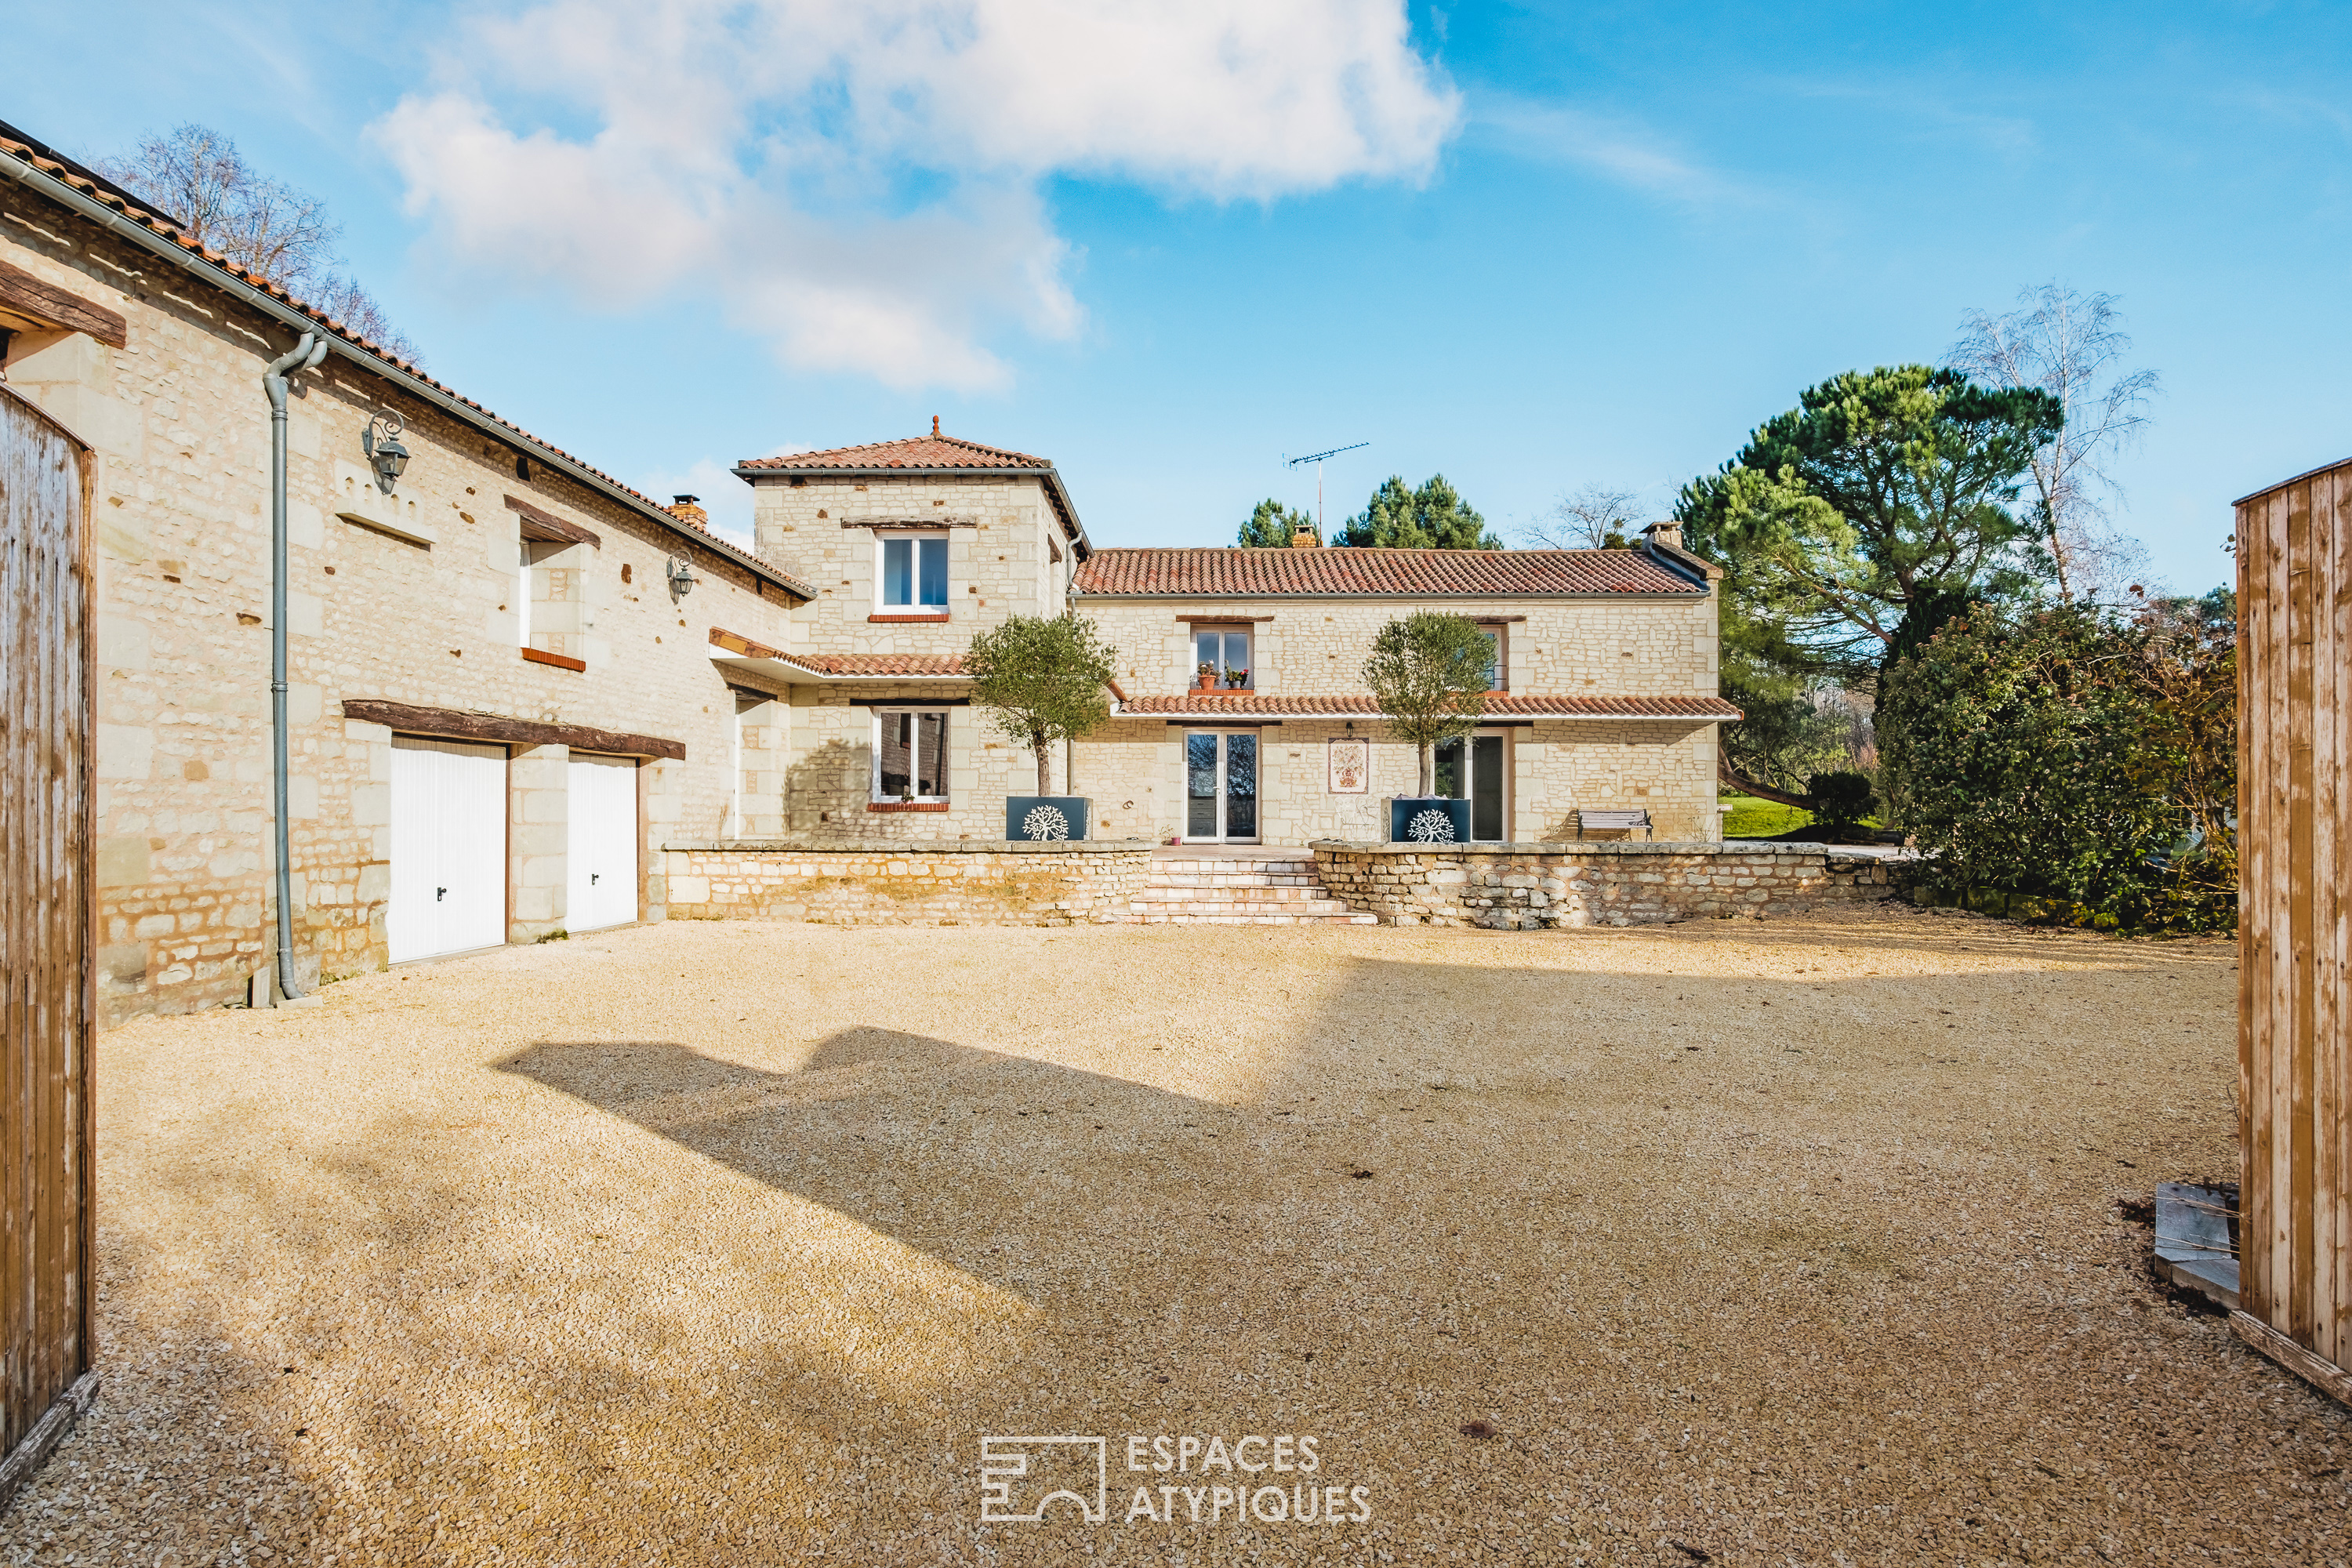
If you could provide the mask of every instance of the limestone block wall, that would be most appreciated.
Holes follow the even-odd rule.
[[[1742,846],[1734,850],[1718,844],[1614,842],[1567,847],[1525,845],[1401,849],[1372,844],[1324,841],[1312,846],[1321,883],[1331,896],[1389,924],[1472,926],[1504,930],[1634,925],[1696,918],[1787,913],[1827,904],[1885,900],[1897,892],[1887,860],[1816,845]]]
[[[959,655],[975,632],[1013,615],[1044,616],[1061,613],[1072,564],[1071,551],[1040,479],[1031,478],[926,476],[903,479],[857,479],[777,475],[754,481],[755,531],[760,555],[819,588],[819,599],[798,617],[796,640],[773,646],[821,654]],[[937,521],[949,542],[949,602],[944,621],[881,604],[876,531],[865,520]]]
[[[518,468],[527,451],[439,413],[392,377],[332,359],[296,379],[289,420],[291,804],[297,947],[332,977],[383,963],[383,902],[388,889],[390,731],[343,718],[345,699],[373,699],[664,737],[684,742],[688,759],[648,770],[644,863],[658,878],[660,838],[720,833],[738,796],[734,698],[707,657],[713,623],[780,645],[790,638],[791,601],[747,570],[536,461]],[[113,350],[79,334],[21,333],[7,347],[8,381],[96,447],[101,1000],[107,1017],[209,1005],[238,996],[270,945],[269,424],[259,372],[296,334],[11,182],[0,187],[0,258],[127,318],[128,345]],[[521,539],[509,495],[598,533],[602,544],[553,551],[539,575],[533,627],[588,667],[578,671],[522,659]],[[559,918],[563,879],[545,867],[553,819],[514,866],[518,932],[528,937]],[[376,492],[361,450],[361,429],[384,405],[404,415],[412,459],[394,498]],[[669,555],[687,555],[702,581],[687,599],[672,601],[662,567]],[[546,759],[523,759],[517,776],[529,782]],[[661,908],[657,879],[644,890],[649,914]]]
[[[1168,695],[1192,688],[1195,670],[1192,633],[1208,617],[1227,616],[1253,632],[1254,690],[1288,695],[1361,694],[1361,668],[1379,629],[1392,618],[1432,606],[1496,624],[1502,637],[1505,690],[1518,694],[1589,695],[1717,693],[1717,612],[1711,594],[1679,598],[1626,595],[1589,598],[1396,600],[1265,598],[1244,600],[1133,600],[1079,595],[1074,602],[1119,650],[1122,685],[1136,695]]]
[[[1575,840],[1578,837],[1577,810],[1646,809],[1650,814],[1656,840],[1712,841],[1721,838],[1717,766],[1717,726],[1712,721],[1609,720],[1536,722],[1515,735],[1508,761],[1513,772],[1512,835],[1524,841]]]
[[[1515,842],[1576,838],[1575,810],[1646,808],[1659,839],[1714,840],[1719,837],[1714,724],[1685,721],[1576,721],[1524,722],[1498,728],[1504,742],[1508,832]],[[1413,747],[1368,721],[1288,720],[1244,731],[1259,737],[1261,842],[1297,846],[1318,838],[1378,840],[1387,833],[1385,797],[1419,793],[1418,756]],[[1099,828],[1161,840],[1185,832],[1184,735],[1192,729],[1215,726],[1139,719],[1117,721],[1074,746],[1074,791],[1093,798]],[[1328,750],[1332,740],[1371,736],[1371,773],[1363,795],[1332,791]]]
[[[877,840],[1003,839],[1004,797],[1035,793],[1036,763],[1028,748],[996,731],[987,710],[969,707],[968,687],[962,685],[877,682],[855,687],[798,686],[792,689],[780,815],[787,835]],[[898,805],[872,800],[876,705],[943,706],[948,714],[948,802]],[[1062,793],[1068,768],[1061,747],[1050,758],[1054,793]]]
[[[736,691],[737,729],[734,764],[739,785],[736,810],[723,835],[730,837],[773,838],[786,832],[785,797],[790,741],[791,706],[786,697]]]
[[[818,844],[783,841],[671,843],[665,849],[671,918],[785,920],[850,925],[1064,925],[1114,922],[1126,913],[1150,876],[1150,846],[1136,840],[1063,845],[1017,843],[910,845],[883,841]]]

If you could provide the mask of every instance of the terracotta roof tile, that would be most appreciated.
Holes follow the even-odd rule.
[[[1276,547],[1213,549],[1102,549],[1095,551],[1076,573],[1072,590],[1076,595],[1181,596],[1517,596],[1627,595],[1703,595],[1706,587],[1666,567],[1643,550],[1502,551]]]
[[[1005,471],[1034,471],[1040,478],[1050,501],[1082,562],[1094,551],[1061,478],[1050,459],[942,435],[935,416],[931,432],[910,438],[811,452],[789,453],[743,460],[732,471],[753,484],[761,473],[855,475],[902,471],[909,474]]]
[[[1698,695],[1584,696],[1523,694],[1498,694],[1486,697],[1483,711],[1489,717],[1638,718],[1737,720],[1742,711],[1719,697]],[[1136,716],[1181,716],[1378,717],[1377,704],[1370,695],[1286,695],[1256,693],[1193,693],[1167,696],[1146,696],[1125,700],[1121,712]]]
[[[845,677],[961,677],[963,672],[960,657],[915,655],[855,655],[836,656],[783,655],[787,660],[824,674]]]
[[[963,674],[960,656],[912,655],[814,655],[786,652],[715,626],[708,633],[709,644],[741,657],[772,659],[834,678],[961,678]]]
[[[739,468],[758,470],[803,470],[900,468],[911,470],[943,469],[1034,468],[1042,471],[1052,469],[1051,460],[941,435],[935,432],[929,436],[813,452],[792,453],[743,460]]]
[[[636,501],[663,519],[686,528],[666,507],[570,453],[530,433],[426,374],[421,368],[289,293],[281,286],[247,270],[188,237],[173,216],[145,207],[135,195],[0,121],[0,153],[24,163],[176,246],[236,280],[261,292],[378,360],[389,369],[425,385],[476,414],[503,436],[572,464],[614,492]],[[718,552],[765,574],[801,595],[808,585],[704,530],[697,537]]]

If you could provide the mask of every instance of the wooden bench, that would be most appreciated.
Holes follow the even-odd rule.
[[[1642,830],[1646,837],[1654,837],[1650,816],[1646,809],[1626,810],[1581,810],[1578,812],[1578,836],[1580,840],[1588,830],[1623,830],[1629,833],[1637,828]]]

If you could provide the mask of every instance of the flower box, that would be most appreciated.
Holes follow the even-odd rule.
[[[1391,797],[1389,802],[1390,838],[1391,842],[1436,844],[1466,843],[1471,839],[1471,801],[1448,797]]]
[[[1089,797],[1062,796],[1008,795],[1005,802],[1006,839],[1023,841],[1074,841],[1086,839],[1089,826]]]

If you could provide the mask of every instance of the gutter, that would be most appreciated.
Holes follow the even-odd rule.
[[[680,521],[675,516],[543,441],[330,329],[320,320],[236,277],[170,237],[129,218],[17,156],[0,156],[0,171],[37,195],[98,224],[283,325],[322,341],[329,351],[367,373],[387,380],[463,423],[512,446],[529,447],[529,456],[675,534],[701,546],[804,600],[812,597],[807,586],[751,554]]]
[[[290,897],[289,751],[288,594],[289,563],[289,516],[287,468],[289,375],[299,370],[314,370],[325,357],[329,347],[311,331],[305,331],[294,349],[269,363],[261,377],[271,412],[271,680],[276,927],[277,944],[276,985],[278,995],[290,1002],[302,996],[295,976]]]

